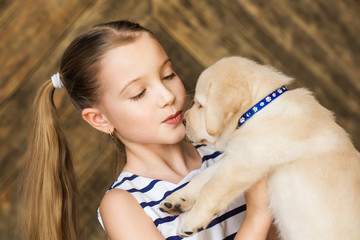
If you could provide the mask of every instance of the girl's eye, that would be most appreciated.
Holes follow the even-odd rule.
[[[173,79],[176,75],[174,72],[169,75],[164,77],[163,80],[169,80]]]
[[[136,101],[140,99],[144,96],[146,90],[141,91],[138,95],[137,95],[133,97],[130,98],[131,100]]]

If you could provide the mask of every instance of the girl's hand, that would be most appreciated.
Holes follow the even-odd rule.
[[[272,214],[268,208],[269,204],[267,193],[267,177],[261,180],[251,187],[245,194],[247,205],[247,209],[246,216],[234,240],[239,240],[243,239],[250,240],[265,240],[272,222]]]

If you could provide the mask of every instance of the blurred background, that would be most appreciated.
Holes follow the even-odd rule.
[[[63,51],[73,38],[86,29],[96,24],[121,19],[126,19],[139,22],[153,31],[163,44],[174,64],[175,69],[182,79],[189,93],[193,93],[196,80],[202,70],[224,56],[239,55],[274,66],[286,74],[295,78],[296,82],[290,87],[306,87],[313,91],[320,103],[335,113],[337,121],[350,135],[356,147],[360,149],[360,2],[356,0],[221,0],[78,0],[0,0],[0,148],[0,239],[18,239],[17,230],[16,210],[22,207],[16,204],[19,197],[19,178],[24,161],[33,97],[40,85],[58,71],[59,63]],[[107,239],[97,220],[96,210],[103,195],[114,180],[111,160],[114,156],[112,147],[108,137],[95,131],[82,120],[80,114],[71,104],[64,90],[56,90],[55,98],[62,125],[75,158],[74,164],[78,181],[79,195],[78,199],[81,239]]]

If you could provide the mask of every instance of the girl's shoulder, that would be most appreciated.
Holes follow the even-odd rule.
[[[135,198],[127,191],[122,189],[117,188],[113,188],[108,191],[107,192],[103,197],[100,204],[101,209],[105,209],[108,207],[114,206],[118,206],[117,204],[120,202],[130,202],[134,200],[135,202]]]
[[[148,216],[143,210],[138,203],[134,196],[125,190],[116,188],[108,191],[104,196],[98,209],[99,213],[99,220],[104,229],[106,223],[106,231],[110,238],[115,236],[120,238],[121,237],[129,239],[140,239],[145,232],[147,236],[152,239],[163,239],[160,233],[154,225]],[[137,228],[139,225],[142,226],[142,231],[139,232]]]

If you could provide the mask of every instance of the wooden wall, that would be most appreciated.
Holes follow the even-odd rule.
[[[17,239],[17,229],[16,210],[22,207],[17,205],[19,176],[22,167],[30,118],[30,109],[34,94],[42,83],[58,70],[61,54],[72,39],[86,29],[98,23],[121,19],[130,19],[141,23],[155,32],[173,60],[176,69],[191,94],[199,73],[206,67],[222,57],[232,55],[240,55],[274,66],[297,80],[293,87],[306,87],[314,91],[316,98],[326,107],[335,112],[338,123],[348,131],[358,149],[360,148],[360,3],[356,0],[221,0],[80,0],[0,0],[0,7],[0,179],[0,239]],[[79,189],[79,199],[80,233],[82,239],[107,239],[97,221],[96,210],[102,196],[114,179],[111,175],[111,166],[112,150],[106,136],[101,135],[82,121],[80,115],[71,104],[63,90],[57,90],[55,95],[62,126],[75,156],[75,163]]]

